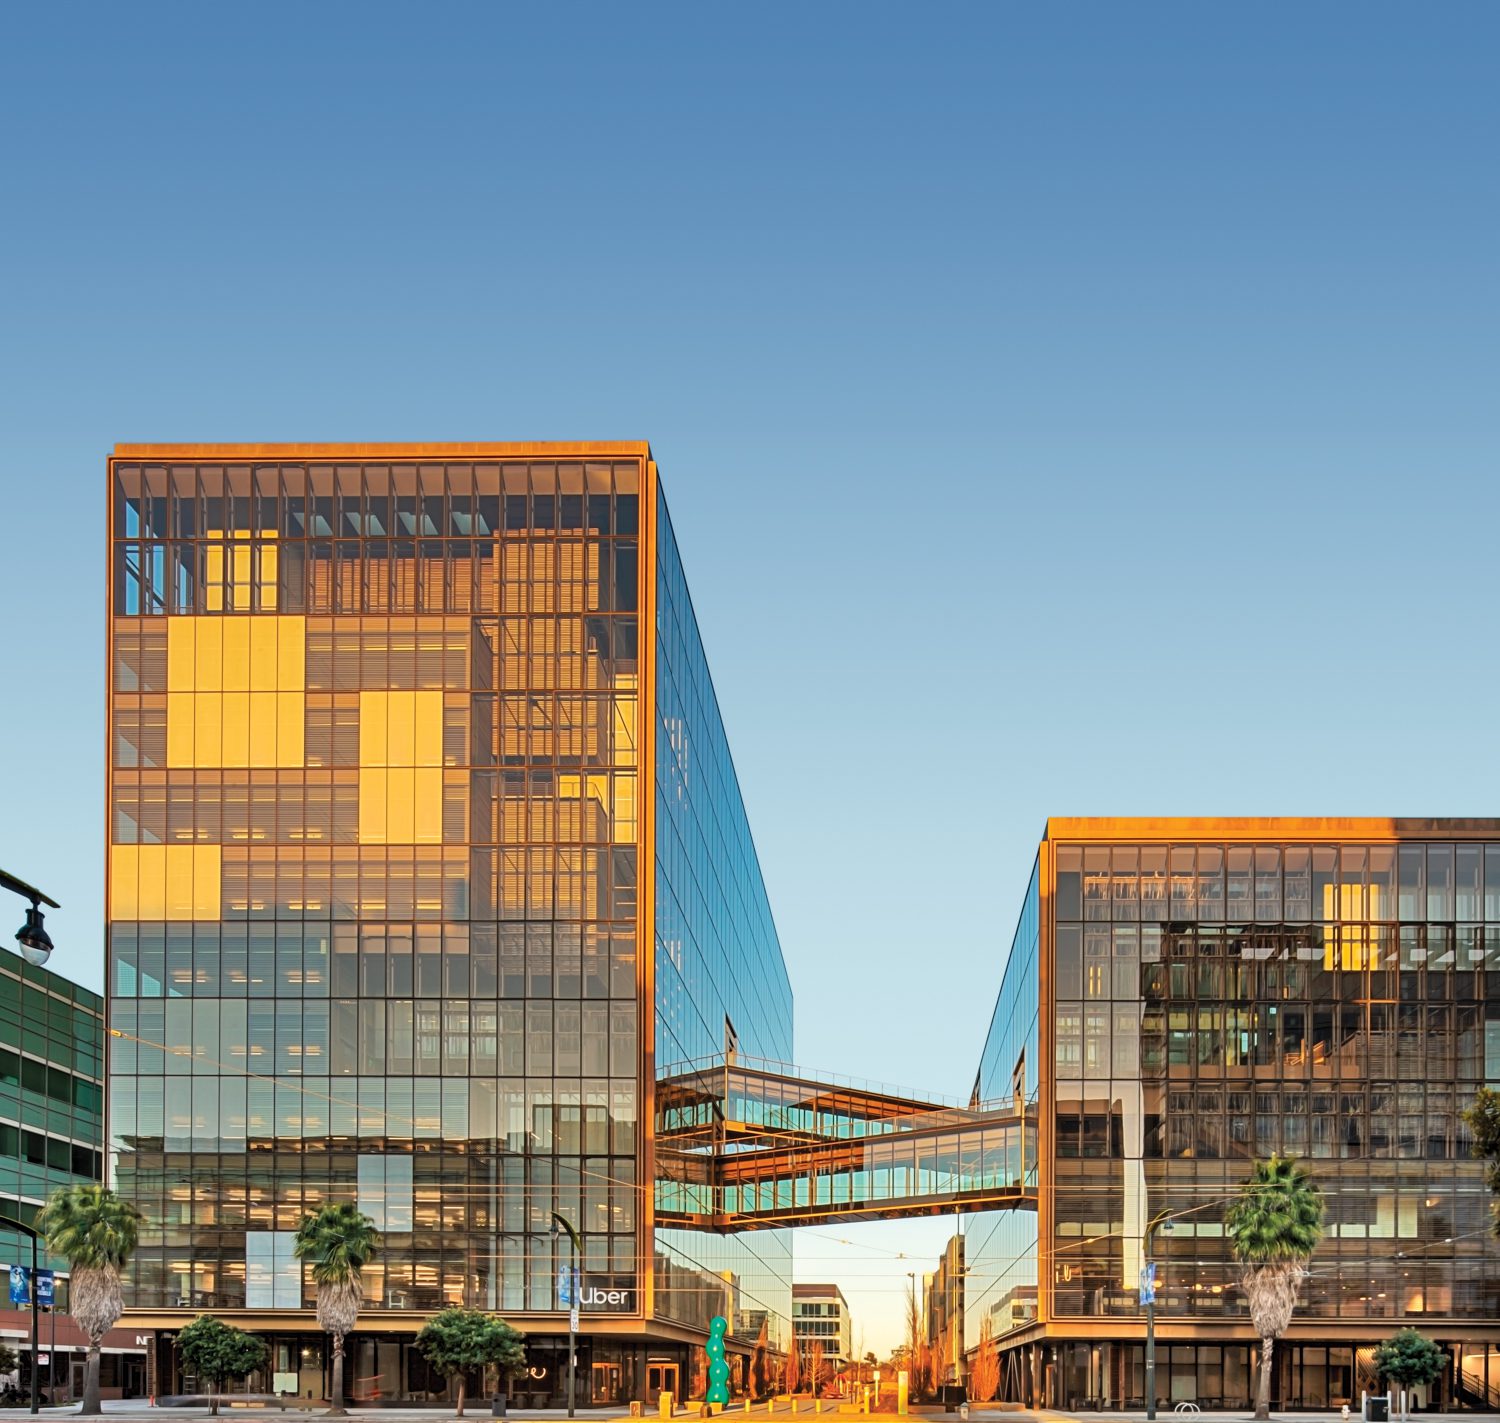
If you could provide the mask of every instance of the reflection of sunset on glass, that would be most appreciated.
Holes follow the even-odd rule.
[[[1500,526],[1500,205],[1495,5],[1262,8],[978,5],[763,8],[445,6],[199,7],[22,7],[8,17],[7,292],[0,338],[6,639],[0,881],[0,1262],[22,1272],[0,1327],[0,1393],[40,1407],[200,1397],[179,1337],[202,1314],[260,1334],[268,1355],[230,1390],[308,1405],[480,1406],[502,1384],[514,1414],[701,1408],[711,1321],[722,1317],[729,1408],[1017,1409],[1154,1420],[1163,1411],[1500,1413],[1500,1259],[1487,1172],[1500,1171],[1500,770],[1493,755],[1494,530]],[[38,1241],[59,1294],[56,1341],[32,1336],[29,1228],[56,1190],[101,1184],[144,1212],[107,1329],[112,1280],[74,1300],[72,1258]],[[477,1357],[500,1337],[483,1314],[525,1332],[525,1365]]]

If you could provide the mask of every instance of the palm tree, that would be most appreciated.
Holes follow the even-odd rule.
[[[332,1337],[333,1345],[329,1415],[344,1416],[343,1385],[344,1341],[356,1322],[362,1300],[361,1269],[373,1259],[380,1240],[373,1221],[348,1202],[329,1203],[304,1217],[294,1239],[294,1256],[311,1264],[311,1276],[317,1287],[317,1314],[320,1325]]]
[[[1263,1345],[1254,1418],[1268,1420],[1273,1347],[1290,1323],[1308,1260],[1321,1238],[1325,1204],[1321,1190],[1294,1158],[1276,1155],[1257,1163],[1225,1213],[1225,1228],[1230,1237],[1233,1256],[1240,1267],[1240,1284],[1248,1298],[1253,1326]]]
[[[99,1377],[100,1341],[122,1314],[121,1274],[137,1245],[141,1216],[137,1209],[106,1186],[89,1184],[57,1188],[43,1209],[37,1223],[50,1251],[67,1259],[70,1267],[70,1314],[90,1340],[80,1413],[87,1415],[101,1414]]]

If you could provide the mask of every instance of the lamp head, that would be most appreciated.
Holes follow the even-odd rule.
[[[26,920],[15,936],[20,945],[22,955],[26,961],[34,966],[44,966],[55,946],[44,928],[44,917],[38,903],[34,901],[31,908],[26,911]]]

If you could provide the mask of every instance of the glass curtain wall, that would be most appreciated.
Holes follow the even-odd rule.
[[[55,1188],[101,1179],[103,1128],[103,1005],[101,997],[0,947],[0,1214],[30,1225]],[[31,1238],[0,1227],[0,1264],[31,1266]],[[66,1260],[48,1257],[44,1248],[39,1259],[42,1268],[67,1269]],[[66,1283],[59,1281],[59,1306],[66,1306]]]
[[[655,924],[656,1063],[659,1077],[735,1052],[784,1062],[792,1057],[792,994],[665,500],[657,496]],[[770,1229],[733,1237],[676,1229],[658,1229],[655,1242],[656,1305],[659,1315],[704,1328],[715,1313],[724,1313],[734,1334],[754,1343],[764,1325],[769,1345],[783,1350],[790,1341],[791,1249],[789,1233]]]
[[[1001,988],[982,1055],[973,1095],[981,1102],[1011,1102],[1035,1111],[1040,1101],[1039,984],[1041,914],[1039,862],[1034,866],[1003,973]],[[986,1321],[995,1339],[1035,1321],[1037,1314],[1037,1218],[1034,1212],[1018,1210],[977,1214],[968,1221],[965,1241],[964,1348],[975,1349]],[[1003,1370],[997,1398],[1025,1402],[1025,1377],[1012,1367]],[[1025,1162],[1024,1184],[1035,1190],[1039,1165],[1034,1158]]]
[[[350,1199],[375,1219],[385,1243],[365,1282],[368,1313],[468,1304],[514,1312],[556,1309],[558,1269],[549,1213],[559,1209],[580,1226],[586,1270],[634,1285],[638,1260],[640,1011],[636,968],[639,766],[639,462],[115,462],[111,471],[110,888],[110,1173],[147,1217],[126,1289],[132,1307],[308,1307],[313,1291],[289,1252],[298,1221],[328,1199]]]
[[[1432,1324],[1500,1316],[1500,1246],[1488,1235],[1489,1199],[1458,1115],[1482,1084],[1500,1082],[1500,845],[1435,841],[1355,844],[1060,844],[1056,853],[1054,1253],[1051,1316],[1140,1318],[1136,1289],[1144,1226],[1160,1210],[1177,1214],[1172,1233],[1158,1235],[1159,1318],[1245,1320],[1221,1223],[1224,1205],[1255,1159],[1279,1152],[1305,1158],[1328,1197],[1327,1235],[1305,1287],[1298,1317]]]

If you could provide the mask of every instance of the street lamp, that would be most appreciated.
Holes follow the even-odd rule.
[[[30,1397],[30,1414],[39,1414],[39,1386],[38,1275],[38,1252],[39,1232],[16,1219],[0,1215],[0,1228],[11,1229],[30,1237],[32,1260],[29,1289],[31,1312],[30,1357],[31,1388]],[[49,1358],[49,1374],[52,1363]]]
[[[1143,1284],[1149,1284],[1146,1306],[1145,1382],[1146,1404],[1146,1417],[1149,1423],[1154,1423],[1156,1417],[1155,1370],[1155,1303],[1156,1285],[1152,1257],[1152,1238],[1158,1229],[1169,1232],[1173,1229],[1173,1220],[1170,1212],[1163,1211],[1151,1219],[1146,1228],[1143,1241]]]
[[[25,922],[15,935],[26,963],[39,967],[44,965],[52,953],[54,945],[44,926],[44,916],[39,905],[44,903],[53,908],[61,907],[55,901],[31,885],[0,869],[0,886],[30,900],[32,905],[26,912]]]
[[[577,1262],[580,1251],[580,1241],[576,1229],[566,1217],[553,1211],[551,1233],[555,1241],[560,1232],[566,1232],[570,1242],[568,1357],[567,1378],[567,1416],[572,1419],[575,1415],[575,1342],[579,1311]]]

